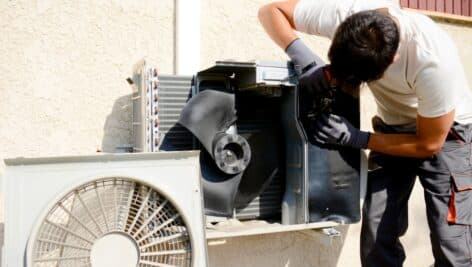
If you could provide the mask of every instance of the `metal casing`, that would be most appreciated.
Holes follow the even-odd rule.
[[[150,185],[169,199],[180,212],[189,227],[192,242],[193,266],[206,266],[207,262],[205,234],[199,168],[198,152],[192,151],[182,152],[140,153],[132,154],[111,154],[87,156],[44,158],[34,158],[28,159],[22,158],[5,160],[5,170],[2,177],[5,203],[5,239],[3,251],[3,266],[31,266],[26,264],[30,255],[29,241],[34,240],[38,221],[42,220],[53,204],[65,194],[79,185],[98,179],[108,177],[126,177]]]
[[[289,73],[286,63],[272,62],[228,62],[222,61],[217,63],[215,67],[200,72],[195,76],[157,75],[157,80],[154,76],[156,69],[148,65],[144,59],[134,65],[133,74],[133,152],[180,151],[198,149],[198,144],[190,132],[177,123],[180,114],[188,99],[199,91],[207,87],[226,89],[231,88],[231,83],[224,70],[231,72],[237,69],[242,71],[241,79],[235,79],[239,82],[236,86],[250,90],[264,91],[268,95],[280,95],[280,83],[289,84]],[[235,210],[235,217],[241,219],[269,218],[280,215],[280,204],[282,200],[284,187],[283,172],[278,172],[264,191],[246,206]],[[254,120],[240,124],[240,130],[246,134],[261,126],[256,124]],[[157,90],[154,90],[153,79],[157,84]],[[268,121],[269,127],[274,127],[273,122]],[[159,107],[156,115],[153,107]]]
[[[281,218],[283,224],[301,224],[325,220],[333,220],[346,223],[356,222],[359,218],[360,176],[365,174],[360,171],[359,151],[344,152],[338,153],[336,148],[320,149],[308,141],[307,126],[302,123],[303,111],[299,104],[307,98],[302,96],[303,92],[297,85],[296,77],[289,63],[283,62],[256,61],[252,62],[218,61],[214,66],[196,73],[194,77],[168,76],[159,75],[158,110],[160,147],[153,147],[149,151],[198,149],[198,144],[191,134],[177,123],[178,115],[189,98],[198,93],[208,89],[225,91],[236,95],[237,120],[236,124],[237,132],[247,139],[255,134],[264,132],[273,139],[274,146],[281,159],[280,167],[262,187],[262,191],[248,203],[240,206],[237,197],[234,218],[249,219]],[[350,99],[340,104],[340,110],[346,114],[354,125],[359,126],[359,110],[358,99]],[[244,176],[240,185],[240,196],[245,194]],[[137,115],[144,121],[153,115]],[[140,134],[139,130],[135,140],[139,144]],[[136,110],[142,110],[138,103]],[[346,209],[337,207],[348,205]],[[142,68],[151,69],[144,64]],[[330,195],[336,196],[330,200]]]

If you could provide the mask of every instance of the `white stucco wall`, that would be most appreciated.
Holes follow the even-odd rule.
[[[144,56],[148,56],[150,60],[158,64],[163,72],[173,73],[173,0],[125,1],[67,1],[39,0],[37,1],[2,1],[0,5],[0,20],[2,32],[0,36],[0,91],[2,102],[0,109],[1,157],[58,155],[95,153],[98,148],[110,152],[117,144],[130,144],[130,88],[125,79],[130,76],[132,64]]]
[[[114,152],[116,146],[131,143],[131,112],[130,89],[125,80],[131,73],[132,65],[144,56],[152,63],[158,66],[161,73],[174,74],[174,0],[106,1],[35,0],[31,1],[3,1],[0,5],[0,98],[0,158],[63,155],[92,154],[97,151]],[[359,266],[358,253],[358,237],[359,225],[339,227],[344,236],[329,245],[306,233],[289,233],[229,239],[208,248],[211,266],[317,266],[330,267]],[[227,59],[248,60],[255,59],[286,60],[285,55],[264,33],[256,18],[258,6],[270,1],[260,0],[220,1],[215,0],[202,0],[201,43],[201,68],[212,65],[215,60]],[[420,190],[419,186],[412,199],[410,229],[405,239],[408,258],[405,266],[426,266],[432,263]],[[442,24],[459,46],[468,77],[472,77],[472,27]],[[313,49],[325,58],[329,42],[322,38],[304,37]],[[375,109],[367,90],[363,100],[363,118],[369,118]],[[368,128],[368,120],[364,120],[363,127]]]

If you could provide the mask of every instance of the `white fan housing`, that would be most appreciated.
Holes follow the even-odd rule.
[[[111,154],[88,156],[26,159],[22,158],[5,160],[5,169],[3,177],[5,212],[5,241],[2,258],[4,267],[49,267],[76,266],[107,267],[190,266],[195,267],[206,266],[207,261],[203,217],[203,209],[200,179],[198,152],[170,152],[127,154]]]

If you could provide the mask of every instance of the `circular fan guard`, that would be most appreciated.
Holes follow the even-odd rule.
[[[137,248],[136,266],[140,267],[157,266],[191,266],[192,259],[190,234],[184,220],[171,202],[153,188],[145,184],[126,178],[106,178],[92,181],[73,190],[56,203],[50,210],[40,225],[33,241],[31,260],[34,267],[73,267],[92,266],[91,256],[94,249],[94,245],[107,236],[116,234],[127,237]],[[125,257],[121,251],[110,251],[106,256]]]

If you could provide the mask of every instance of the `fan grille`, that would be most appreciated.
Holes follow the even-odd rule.
[[[152,187],[126,178],[106,178],[93,181],[83,185],[70,192],[52,207],[43,221],[42,221],[33,244],[32,259],[33,266],[42,267],[57,267],[92,266],[90,258],[93,245],[102,237],[111,233],[122,233],[133,239],[139,252],[137,267],[158,266],[191,266],[191,243],[188,229],[177,209],[163,196]]]

